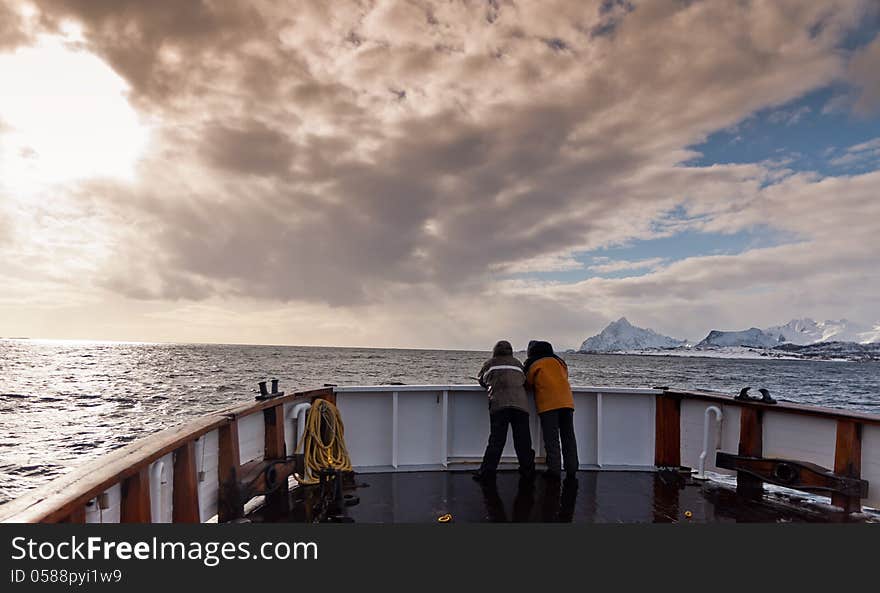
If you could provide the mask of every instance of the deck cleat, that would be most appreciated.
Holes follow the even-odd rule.
[[[771,397],[769,390],[765,388],[758,389],[762,395],[761,400],[763,403],[773,404],[777,403],[775,399]]]
[[[734,399],[739,400],[749,400],[751,399],[748,394],[748,393],[751,388],[752,387],[744,387],[737,396],[734,397]]]
[[[761,394],[761,398],[751,397],[747,394],[752,387],[744,387],[737,396],[734,397],[735,400],[760,402],[767,404],[777,404],[776,400],[771,396],[769,391],[765,388],[761,388],[758,390]]]

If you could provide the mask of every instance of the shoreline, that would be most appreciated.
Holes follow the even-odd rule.
[[[699,353],[660,351],[662,350],[650,351],[639,351],[588,352],[582,351],[569,352],[568,354],[591,355],[634,356],[642,356],[658,358],[692,358],[734,360],[772,360],[814,362],[836,362],[845,363],[880,362],[875,360],[854,360],[846,358],[834,358],[802,357],[786,355],[763,355],[753,351],[735,352],[703,351]]]

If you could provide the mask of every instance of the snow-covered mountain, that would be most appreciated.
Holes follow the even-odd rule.
[[[880,324],[876,324],[870,329],[860,334],[862,340],[858,343],[865,344],[873,344],[880,343]]]
[[[694,347],[697,349],[740,346],[758,348],[771,348],[780,345],[779,336],[768,333],[758,328],[753,327],[746,330],[738,331],[727,331],[713,330],[702,340]]]
[[[824,342],[846,342],[866,344],[880,341],[880,328],[871,329],[844,319],[818,322],[808,318],[792,320],[784,325],[770,327],[763,330],[755,327],[740,331],[728,331],[712,330],[695,348],[700,349],[738,346],[756,348],[772,348],[784,344],[809,345]]]
[[[637,350],[667,349],[680,347],[686,344],[685,340],[680,340],[659,334],[650,329],[640,328],[632,325],[624,316],[611,323],[600,333],[585,340],[581,345],[580,352],[613,352]]]
[[[880,327],[872,330],[868,327],[844,319],[838,320],[828,320],[817,322],[808,318],[795,319],[784,325],[767,328],[765,332],[774,335],[782,336],[784,342],[800,345],[814,344],[820,342],[837,342],[870,343],[880,341]]]

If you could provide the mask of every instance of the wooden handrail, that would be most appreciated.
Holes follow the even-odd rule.
[[[664,391],[663,396],[676,397],[684,399],[693,399],[746,407],[751,407],[768,411],[778,411],[795,414],[822,417],[837,420],[851,420],[863,424],[880,425],[880,415],[818,406],[808,406],[786,402],[779,402],[775,404],[769,404],[756,400],[738,400],[732,396],[716,392],[696,390],[679,390],[669,389]]]
[[[140,472],[153,462],[214,430],[234,422],[239,418],[290,402],[324,396],[332,398],[332,387],[315,390],[303,391],[240,405],[217,411],[178,426],[169,428],[143,438],[82,465],[39,488],[0,506],[0,522],[32,523],[37,522],[61,522],[80,510],[87,503],[114,485],[139,476]]]
[[[86,504],[116,484],[142,480],[143,472],[150,464],[170,453],[190,456],[193,441],[212,431],[227,426],[243,417],[273,409],[287,403],[318,398],[335,400],[335,390],[330,386],[290,394],[234,406],[211,413],[179,426],[166,429],[111,452],[53,480],[48,484],[0,506],[0,522],[58,522],[82,519],[83,509]],[[677,426],[675,408],[668,400],[683,399],[702,400],[760,410],[824,417],[846,423],[880,425],[880,416],[837,409],[806,406],[789,403],[768,404],[752,400],[741,400],[716,392],[669,389],[652,393],[668,403],[662,425]],[[840,433],[841,463],[849,463],[850,473],[858,473],[858,467],[853,460],[858,444],[850,434]],[[267,452],[276,453],[283,440],[278,418],[270,412],[265,419],[273,432],[267,433]],[[673,445],[678,435],[669,433],[669,443],[663,444],[663,464],[676,464]],[[199,514],[197,499],[184,514],[181,519],[191,521]],[[186,458],[182,458],[181,467],[174,470],[191,479],[192,468]],[[399,386],[400,391],[405,391],[407,386]],[[135,515],[142,517],[142,509]]]

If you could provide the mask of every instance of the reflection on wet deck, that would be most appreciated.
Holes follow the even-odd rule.
[[[453,522],[584,522],[588,523],[753,522],[795,522],[836,520],[833,516],[806,508],[740,500],[730,488],[691,479],[689,475],[672,472],[580,471],[575,481],[552,482],[539,477],[532,480],[521,479],[516,472],[500,472],[494,482],[481,484],[472,480],[469,472],[448,471],[442,472],[378,473],[355,475],[356,487],[345,492],[360,499],[358,503],[342,510],[346,520],[361,523],[416,523],[435,522],[447,513]],[[284,521],[311,521],[315,488],[303,488],[293,491],[292,513]],[[252,521],[273,520],[254,515]]]

